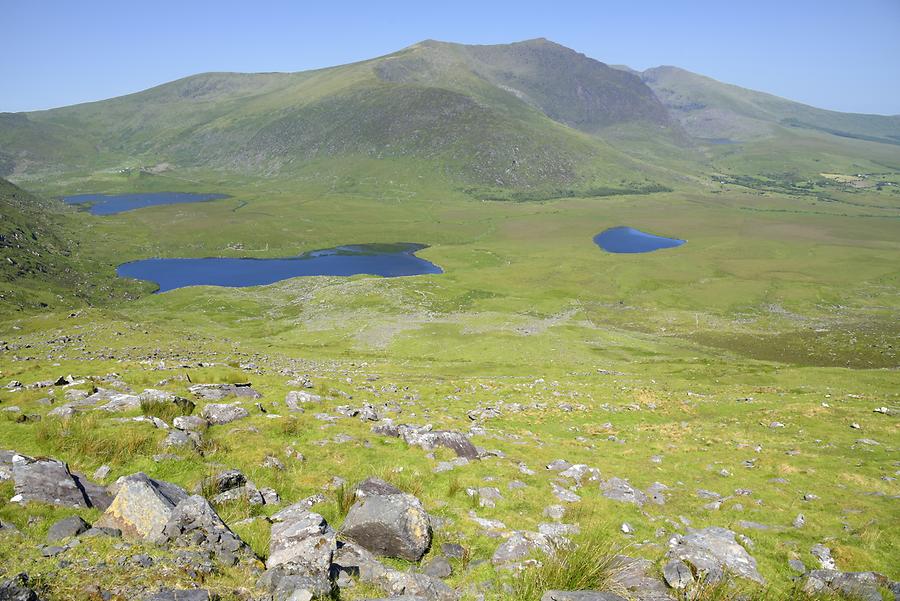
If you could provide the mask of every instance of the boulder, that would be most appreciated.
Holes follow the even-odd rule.
[[[252,558],[253,554],[249,547],[228,528],[206,499],[198,495],[193,495],[179,502],[171,512],[158,541],[177,547],[198,547],[211,554],[227,565],[234,565],[242,558]]]
[[[432,536],[430,518],[416,497],[406,494],[391,494],[367,496],[360,499],[352,506],[341,529],[341,534],[371,552],[382,556],[400,558],[409,561],[418,561],[430,547]]]
[[[83,489],[64,463],[54,459],[36,459],[22,455],[16,454],[12,456],[12,473],[15,487],[15,495],[10,501],[17,502],[24,502],[35,501],[70,507],[91,507],[90,502]]]
[[[211,494],[217,494],[241,487],[247,484],[247,478],[243,473],[235,469],[229,469],[207,478],[198,486],[195,492],[199,493],[205,491]]]
[[[223,425],[239,419],[245,418],[249,416],[249,412],[238,404],[223,404],[211,403],[204,407],[201,414],[210,424]]]
[[[48,531],[47,538],[47,542],[54,542],[67,538],[77,536],[91,528],[89,524],[79,516],[72,516],[54,523]]]
[[[321,402],[322,397],[305,391],[289,391],[285,398],[285,403],[288,409],[292,411],[303,411],[301,405],[306,403]]]
[[[452,566],[446,557],[438,556],[429,562],[423,569],[423,573],[433,578],[445,579],[452,575]]]
[[[273,524],[271,537],[269,541],[269,557],[266,561],[266,568],[270,570],[279,566],[286,574],[305,577],[312,581],[318,581],[324,585],[328,582],[332,558],[337,547],[334,531],[321,515],[308,511],[290,520]]]
[[[735,539],[735,533],[722,527],[708,527],[700,530],[689,529],[688,535],[674,537],[670,542],[669,558],[683,561],[693,566],[699,575],[714,578],[726,571],[734,575],[765,584],[763,577],[759,574],[756,561]]]
[[[109,507],[95,524],[95,527],[115,528],[121,530],[124,537],[159,542],[163,537],[163,531],[176,505],[188,498],[186,491],[173,484],[152,479],[141,472],[120,479],[116,484],[117,490],[116,495]]]

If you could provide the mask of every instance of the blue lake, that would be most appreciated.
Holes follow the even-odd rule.
[[[632,228],[623,226],[608,229],[594,237],[594,242],[604,250],[613,253],[645,253],[661,249],[677,247],[685,244],[685,240],[662,237],[651,234]]]
[[[400,243],[351,245],[309,252],[296,257],[273,259],[235,258],[161,259],[146,259],[122,264],[116,270],[120,277],[152,281],[159,285],[158,293],[189,286],[206,285],[236,287],[264,285],[299,276],[349,276],[363,274],[393,277],[444,273],[441,268],[428,261],[415,256],[415,252],[427,247],[419,244]]]
[[[89,205],[88,211],[95,215],[110,215],[151,206],[160,205],[190,203],[202,202],[227,198],[226,194],[204,194],[163,192],[163,193],[108,194],[85,194],[69,196],[62,198],[66,204]]]

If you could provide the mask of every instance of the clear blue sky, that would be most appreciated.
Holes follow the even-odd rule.
[[[900,0],[740,0],[578,1],[557,0],[504,2],[458,0],[446,2],[371,0],[365,2],[247,1],[0,0],[0,111],[32,110],[112,97],[203,71],[296,71],[355,61],[391,52],[427,38],[466,43],[502,43],[544,36],[607,63],[622,63],[640,69],[669,63],[722,80],[834,110],[900,114]]]

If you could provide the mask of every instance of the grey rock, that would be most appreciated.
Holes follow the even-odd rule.
[[[235,469],[230,469],[218,473],[206,479],[201,483],[196,492],[206,491],[210,491],[214,494],[223,492],[242,487],[247,483],[247,478],[243,473]]]
[[[20,573],[0,583],[0,601],[40,601],[41,597],[33,589],[28,575],[24,573]]]
[[[467,554],[466,549],[461,545],[454,543],[443,543],[441,546],[441,551],[446,557],[456,559],[463,559]]]
[[[249,416],[249,412],[237,403],[227,404],[209,403],[202,409],[201,414],[210,424],[221,425],[229,423]]]
[[[91,528],[89,524],[79,516],[71,516],[55,523],[51,526],[46,537],[48,542],[53,542],[70,537],[75,537]]]
[[[403,494],[403,491],[383,480],[375,477],[370,477],[358,483],[354,489],[354,493],[357,498],[380,495]]]
[[[801,560],[797,559],[790,559],[788,562],[789,567],[794,571],[804,575],[807,571],[805,564]]]
[[[194,449],[197,447],[197,441],[187,432],[178,429],[174,429],[169,431],[165,439],[160,444],[161,449],[181,449],[179,448]]]
[[[663,566],[663,575],[666,582],[670,587],[679,590],[688,588],[694,581],[694,577],[689,566],[680,560],[670,560]]]
[[[418,561],[430,547],[432,535],[430,519],[418,499],[409,494],[392,494],[368,496],[358,500],[351,508],[341,529],[341,534],[371,552],[379,555],[404,559],[411,561]]]
[[[152,479],[142,473],[137,473],[118,480],[115,486],[116,495],[111,504],[93,526],[119,529],[127,538],[142,539],[157,543],[162,537],[164,528],[176,505],[188,497],[187,493],[176,485],[166,482]]]
[[[103,465],[96,469],[92,477],[95,480],[105,480],[108,476],[111,470],[111,468],[107,465]]]
[[[795,518],[792,523],[793,527],[798,528],[802,528],[805,524],[805,516],[801,513],[799,513]]]
[[[283,565],[302,571],[302,573],[320,575],[327,578],[336,544],[334,532],[321,515],[308,511],[289,520],[273,524],[270,538],[269,555],[266,563],[267,569]]]
[[[521,531],[515,531],[504,542],[499,545],[492,557],[492,564],[498,567],[516,567],[523,561],[528,559],[537,552],[552,553],[553,547],[549,537],[540,533]]]
[[[834,559],[832,558],[830,549],[821,544],[816,544],[811,549],[811,553],[819,562],[822,569],[827,570],[836,570],[836,565]]]
[[[438,447],[444,447],[453,451],[457,456],[472,460],[479,459],[479,452],[466,435],[455,431],[433,431],[431,425],[419,427],[408,425],[394,425],[389,422],[373,426],[372,431],[379,434],[402,438],[408,445],[420,447],[427,451],[431,451]]]
[[[179,430],[190,432],[202,432],[208,427],[209,423],[207,420],[198,416],[188,415],[186,416],[178,416],[173,419],[173,427]]]
[[[296,411],[303,411],[302,406],[303,404],[308,403],[321,402],[323,397],[304,391],[289,391],[285,398],[285,403],[289,410]]]
[[[114,393],[104,405],[97,407],[97,409],[110,412],[129,411],[140,408],[140,398],[135,395],[120,393]]]
[[[14,454],[11,460],[15,492],[12,502],[22,502],[37,501],[63,506],[87,508],[91,506],[89,499],[65,463],[52,459],[35,459],[22,455]]]
[[[445,579],[452,575],[452,567],[446,557],[438,556],[428,563],[423,570],[423,573],[433,578]]]
[[[633,487],[626,481],[617,477],[613,477],[601,483],[602,496],[615,501],[632,503],[641,508],[647,500],[646,495],[641,491]]]
[[[189,389],[191,393],[206,401],[215,401],[224,399],[232,396],[242,398],[255,400],[263,397],[248,384],[198,384],[190,387]]]
[[[172,511],[160,537],[160,542],[177,547],[198,547],[214,555],[224,563],[232,565],[241,557],[253,557],[252,551],[244,542],[227,527],[206,499],[198,495],[193,495],[181,501]]]
[[[724,571],[764,584],[764,580],[758,571],[756,561],[735,539],[735,532],[719,527],[710,527],[699,530],[689,530],[688,535],[674,537],[670,543],[669,558],[683,560],[694,567],[700,576],[715,577]]]

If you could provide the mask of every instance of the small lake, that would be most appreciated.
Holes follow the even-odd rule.
[[[63,201],[68,204],[83,205],[89,205],[88,209],[91,214],[98,215],[110,215],[151,206],[203,202],[228,198],[226,194],[206,194],[184,193],[164,192],[160,193],[106,194],[85,194],[63,197]]]
[[[392,244],[372,244],[352,245],[308,252],[296,257],[273,259],[235,258],[153,259],[140,260],[120,265],[116,270],[120,277],[151,281],[159,285],[158,293],[184,287],[202,285],[237,287],[264,285],[299,276],[350,276],[362,274],[394,277],[444,273],[440,267],[415,255],[424,245],[408,243]]]
[[[653,235],[633,228],[621,226],[608,229],[594,237],[594,243],[608,252],[615,253],[645,253],[661,249],[677,247],[685,244],[685,240],[675,239]]]

